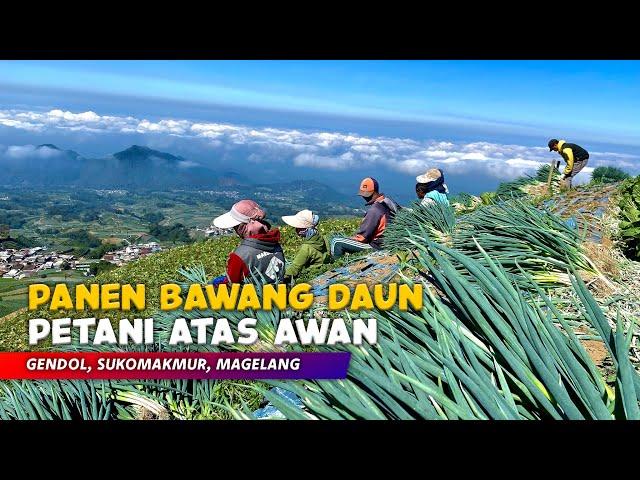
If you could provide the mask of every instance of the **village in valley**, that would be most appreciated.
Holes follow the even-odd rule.
[[[142,243],[144,244],[129,245],[121,249],[107,253],[101,259],[117,266],[121,266],[127,263],[160,251],[163,249],[157,242]]]
[[[63,254],[53,251],[49,251],[42,247],[32,247],[34,248],[11,249],[0,249],[0,276],[3,278],[9,278],[20,279],[33,277],[46,270],[78,270],[84,272],[85,275],[89,275],[90,267],[90,263],[77,259],[74,255],[68,254]]]
[[[41,246],[29,248],[4,248],[0,245],[0,278],[21,280],[19,279],[34,277],[44,272],[70,270],[75,270],[81,272],[86,276],[91,276],[91,264],[97,260],[87,260],[68,253],[60,253]],[[143,243],[128,245],[120,249],[108,252],[102,256],[100,260],[119,266],[161,251],[164,249],[158,242],[151,241]],[[202,232],[207,237],[213,237],[229,235],[233,231],[226,229],[220,229],[214,226],[195,229]]]

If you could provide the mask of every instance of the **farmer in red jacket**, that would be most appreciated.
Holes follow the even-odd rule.
[[[280,230],[272,227],[265,219],[265,213],[256,202],[247,199],[240,201],[233,205],[230,211],[216,218],[213,222],[216,227],[224,229],[233,228],[237,235],[242,238],[240,245],[230,255],[227,263],[226,277],[219,277],[213,280],[213,284],[224,283],[236,283],[251,282],[252,274],[256,274],[258,279],[262,275],[268,283],[279,283],[283,281],[285,270],[285,257],[280,243]]]

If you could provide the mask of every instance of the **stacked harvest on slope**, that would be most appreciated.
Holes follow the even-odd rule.
[[[550,165],[544,165],[539,168],[534,176],[526,175],[509,182],[504,182],[499,185],[496,191],[496,197],[503,199],[522,197],[526,195],[533,195],[537,196],[547,194],[547,184],[549,176]],[[552,175],[551,189],[556,192],[560,189],[560,174],[556,168]]]
[[[596,268],[582,250],[580,234],[555,215],[545,210],[538,209],[527,200],[516,198],[481,207],[471,213],[456,219],[450,207],[440,203],[401,212],[389,227],[385,239],[387,247],[395,251],[415,248],[424,244],[425,237],[451,247],[486,265],[480,247],[501,264],[505,270],[517,280],[521,278],[522,269],[528,270],[540,284],[569,284],[568,271],[571,265],[587,277],[599,274]]]
[[[301,410],[270,391],[259,390],[288,418],[297,419],[570,419],[639,419],[640,378],[628,359],[629,337],[620,325],[614,334],[582,281],[577,276],[571,275],[572,286],[580,299],[578,307],[604,340],[616,366],[615,389],[609,387],[571,328],[549,298],[540,291],[529,277],[535,297],[524,293],[510,281],[504,269],[484,252],[486,265],[426,239],[418,249],[418,260],[443,296],[427,291],[423,311],[379,311],[370,313],[379,320],[379,344],[348,348],[352,355],[348,378],[342,381],[268,382],[299,395],[306,407]],[[232,409],[237,418],[252,418],[248,409]],[[338,351],[346,347],[335,346],[328,349]]]

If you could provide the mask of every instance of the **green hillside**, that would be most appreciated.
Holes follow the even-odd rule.
[[[82,276],[83,281],[105,284],[110,283],[131,284],[144,283],[147,290],[148,310],[139,314],[152,316],[158,305],[160,285],[178,280],[179,269],[202,265],[209,279],[224,273],[228,255],[240,243],[237,236],[215,238],[165,250],[114,269],[87,280]],[[26,284],[43,280],[39,278],[26,280],[0,279],[0,316],[0,351],[28,350],[25,322],[26,315],[17,316],[10,321],[3,321],[1,317],[26,305]],[[360,222],[358,218],[350,219],[326,219],[320,223],[319,230],[324,235],[341,234],[352,235]],[[291,259],[302,242],[301,238],[296,235],[293,228],[286,226],[281,228],[282,236],[282,244],[286,258]],[[317,275],[342,263],[340,262],[320,266],[299,279],[303,281],[313,275]],[[36,311],[31,314],[31,318],[42,317],[47,318],[48,311]],[[85,315],[81,312],[68,312],[69,316],[80,318]],[[3,295],[9,295],[13,301],[4,303]],[[104,312],[104,316],[114,317],[114,312]],[[100,312],[95,312],[91,315],[99,316]]]
[[[209,279],[224,273],[228,255],[239,244],[239,239],[236,235],[211,239],[193,244],[170,249],[139,260],[108,272],[97,277],[96,281],[100,283],[145,283],[147,287],[150,308],[157,306],[159,285],[177,280],[177,273],[180,268],[202,265]],[[350,235],[354,233],[359,223],[359,218],[351,219],[328,219],[321,222],[319,229],[323,235],[341,234]],[[292,227],[286,226],[281,228],[282,238],[281,242],[287,259],[292,259],[302,241]],[[318,274],[336,266],[329,264],[320,269],[315,270],[313,274]]]
[[[166,418],[187,419],[249,418],[265,397],[289,419],[640,419],[640,387],[638,337],[640,263],[623,257],[619,241],[635,226],[637,207],[626,202],[618,206],[618,185],[592,185],[549,197],[542,175],[503,186],[501,194],[474,204],[462,212],[437,206],[404,210],[388,233],[388,252],[379,252],[385,259],[399,264],[405,281],[425,284],[423,310],[365,312],[378,320],[378,344],[357,347],[339,345],[318,347],[324,351],[349,350],[353,355],[346,381],[253,382],[191,381],[136,382],[136,386],[117,382],[69,382],[60,386],[72,406],[90,403],[95,410],[75,408],[74,415],[84,418]],[[158,285],[173,281],[190,281],[178,275],[179,268],[202,265],[207,278],[223,273],[227,255],[239,240],[228,237],[172,249],[100,275],[98,282],[145,283],[148,287],[150,306],[162,334],[166,334],[174,317],[191,315],[181,311],[156,313]],[[58,418],[57,398],[45,384],[0,383],[0,418],[30,418],[21,402],[36,401],[49,406],[31,415],[40,418]],[[26,314],[0,322],[0,350],[24,350]],[[353,233],[359,219],[324,221],[322,232]],[[273,385],[296,393],[303,399],[304,410],[295,408],[267,389]],[[291,229],[284,228],[282,241],[287,258],[292,256],[300,242]],[[281,312],[262,312],[261,327],[270,332],[278,322]],[[228,314],[232,325],[248,313]],[[96,395],[96,385],[107,388],[111,395]],[[1,394],[3,388],[7,393],[19,390],[23,396]],[[203,345],[198,348],[209,352],[217,347]],[[210,316],[216,313],[204,311],[195,316]],[[343,263],[325,266],[329,270]]]

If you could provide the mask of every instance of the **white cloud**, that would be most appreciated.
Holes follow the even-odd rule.
[[[93,111],[89,111],[76,114],[68,111],[64,111],[57,109],[48,112],[48,116],[50,121],[54,122],[58,120],[63,120],[71,122],[82,122],[95,123],[100,121],[102,117],[101,117],[94,112]]]
[[[405,173],[412,174],[416,174],[426,171],[428,163],[423,160],[419,159],[408,159],[399,161],[397,165],[399,170]]]
[[[448,173],[478,173],[492,176],[503,180],[534,172],[540,166],[560,157],[549,152],[547,147],[481,142],[420,141],[407,138],[369,137],[351,133],[274,128],[259,128],[225,123],[195,122],[183,119],[162,119],[153,121],[143,118],[101,115],[93,111],[73,112],[55,109],[45,112],[0,110],[0,126],[32,131],[59,130],[97,134],[101,132],[127,134],[136,133],[150,135],[150,143],[162,138],[179,137],[202,141],[218,154],[225,155],[238,152],[253,163],[278,162],[307,167],[338,170],[381,165],[400,172],[417,175],[432,167],[441,167]],[[618,166],[636,174],[640,172],[640,156],[609,152],[592,152],[588,168],[604,165]]]
[[[153,132],[183,135],[190,129],[190,122],[183,120],[175,121],[177,120],[162,120],[158,122],[151,122],[145,119],[139,122],[135,130],[140,133],[144,133]]]
[[[28,158],[33,158],[35,157],[45,159],[58,156],[62,153],[58,150],[43,146],[39,148],[33,145],[24,145],[20,146],[9,146],[2,152],[5,157],[10,159],[17,160]]]
[[[488,158],[484,153],[480,152],[472,152],[470,153],[465,154],[460,158],[463,160],[477,160],[484,161],[489,160],[489,156]]]
[[[424,152],[423,152],[425,156],[433,158],[442,158],[447,157],[450,155],[447,151],[440,149],[436,150],[428,150]]]
[[[520,158],[512,158],[503,163],[514,167],[535,168],[535,170],[546,163],[542,162]]]
[[[42,123],[38,123],[25,121],[17,120],[9,118],[2,118],[0,115],[0,125],[8,127],[16,128],[31,131],[36,131],[40,130],[44,126]]]
[[[180,168],[190,168],[199,166],[201,165],[197,162],[189,160],[179,161],[178,166]]]

